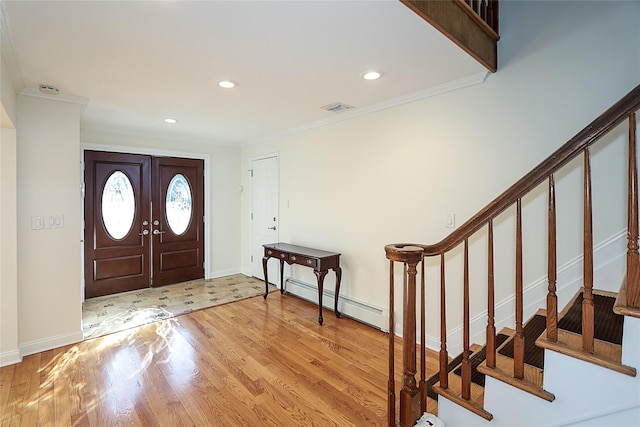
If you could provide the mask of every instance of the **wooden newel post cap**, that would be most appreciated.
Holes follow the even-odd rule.
[[[424,249],[422,247],[408,244],[391,244],[385,246],[386,258],[392,261],[399,262],[413,263],[417,263],[421,261],[423,257],[424,253]]]

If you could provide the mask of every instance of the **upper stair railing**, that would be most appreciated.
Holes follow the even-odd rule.
[[[446,395],[484,418],[491,419],[492,415],[471,401],[469,282],[469,238],[487,226],[487,289],[486,368],[496,368],[496,333],[495,322],[493,222],[498,215],[515,205],[515,321],[513,379],[524,381],[523,297],[522,198],[543,182],[548,180],[548,280],[546,341],[557,341],[558,305],[556,291],[557,266],[556,255],[556,195],[554,174],[576,157],[583,156],[584,167],[583,190],[583,273],[582,352],[594,353],[593,258],[591,178],[591,146],[625,120],[629,122],[628,177],[628,212],[626,276],[626,288],[620,290],[625,299],[617,304],[616,312],[640,317],[640,261],[638,239],[638,192],[636,113],[640,108],[640,89],[639,85],[479,212],[438,243],[430,245],[416,244],[394,244],[384,247],[391,266],[390,283],[391,314],[393,312],[394,262],[402,262],[404,266],[403,295],[403,364],[399,419],[401,426],[411,426],[426,410],[425,334],[424,257],[440,257],[440,313],[439,390],[448,393],[449,384],[447,367],[449,360],[447,346],[445,264],[445,254],[463,244],[463,326],[462,381],[460,391]],[[393,355],[394,318],[390,315],[389,416],[389,426],[396,425]],[[420,322],[421,337],[420,341],[421,355],[420,380],[416,381],[416,294],[419,263],[421,267]],[[546,396],[541,391],[541,397],[552,400],[554,395]]]
[[[498,0],[463,0],[478,16],[483,21],[497,34],[499,34],[499,13],[498,8],[499,3]]]
[[[425,0],[399,0],[443,34],[492,72],[496,72],[498,66],[497,53],[497,44],[500,38],[499,33],[499,0],[447,0],[443,1]]]

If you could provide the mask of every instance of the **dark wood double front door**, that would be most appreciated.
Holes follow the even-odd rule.
[[[170,284],[204,277],[204,195],[203,160],[91,151],[85,151],[85,212],[84,245],[85,297],[89,298],[149,287]]]

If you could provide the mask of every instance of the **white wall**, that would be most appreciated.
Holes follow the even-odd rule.
[[[81,103],[55,100],[20,94],[18,98],[17,126],[17,175],[18,197],[17,245],[18,268],[18,323],[20,351],[25,355],[82,340],[81,322],[80,275],[80,181],[79,177],[80,145],[80,116],[82,107]],[[37,215],[64,215],[64,228],[31,230],[31,218]]]
[[[0,135],[0,366],[17,362],[21,359],[18,343],[17,273],[17,257],[16,252],[17,242],[16,225],[17,221],[16,164],[16,132],[15,128],[16,106],[16,95],[13,88],[13,83],[4,62],[0,56],[0,75],[0,107],[2,112]]]
[[[205,158],[205,201],[209,204],[204,209],[210,223],[205,225],[205,233],[208,240],[206,250],[208,262],[207,278],[216,277],[238,273],[240,269],[240,243],[239,239],[240,229],[240,149],[227,146],[191,143],[187,140],[180,141],[133,135],[117,134],[119,133],[82,129],[81,136],[83,147],[87,148],[126,152],[201,158]]]
[[[249,169],[249,159],[265,153],[278,152],[280,161],[280,240],[343,253],[343,280],[340,293],[371,305],[385,307],[388,301],[388,264],[384,255],[384,245],[399,242],[436,243],[451,230],[444,228],[444,212],[455,212],[458,226],[477,212],[640,82],[638,18],[640,13],[639,2],[501,2],[501,40],[499,44],[500,69],[482,84],[243,148],[241,171]],[[596,244],[624,229],[624,205],[617,206],[625,171],[609,162],[609,151],[623,151],[624,130],[611,136],[612,148],[594,150],[594,173],[601,182],[594,184],[594,198],[606,199],[606,208],[598,208],[599,219],[593,233]],[[565,197],[559,209],[559,264],[567,263],[581,253],[581,194],[572,187],[581,183],[581,162],[574,162],[572,168],[557,176],[559,197]],[[537,251],[525,267],[525,285],[544,276],[543,261],[546,256],[546,188],[525,197],[525,241]],[[513,220],[503,215],[495,223],[497,259],[498,302],[513,293]],[[473,312],[484,311],[486,271],[484,261],[471,264]],[[438,294],[437,289],[428,294],[429,335],[437,336]],[[448,274],[449,301],[460,301],[460,272]],[[250,222],[243,221],[242,254],[250,253]],[[296,268],[292,275],[307,282],[316,283],[312,273]],[[482,237],[472,239],[472,253],[486,251]],[[247,219],[250,202],[248,190],[242,198],[242,217]],[[448,312],[450,329],[462,322],[459,312]],[[429,275],[432,290],[437,287],[437,276]],[[248,173],[242,173],[243,185],[249,189]],[[458,251],[449,264],[460,264]],[[249,271],[247,257],[243,257],[243,271]]]
[[[20,360],[18,344],[17,271],[17,261],[16,248],[17,244],[16,223],[17,219],[16,214],[16,129],[1,127],[0,132],[0,367]]]

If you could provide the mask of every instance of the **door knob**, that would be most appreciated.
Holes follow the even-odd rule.
[[[154,229],[156,230],[153,230],[153,234],[156,235],[162,234],[165,232],[163,231],[159,231],[158,229]]]
[[[276,230],[276,227],[274,226],[272,227],[268,227],[268,229],[272,230]]]
[[[141,232],[143,233],[139,233],[139,235],[144,236],[148,235],[149,234],[149,230],[146,229]]]

